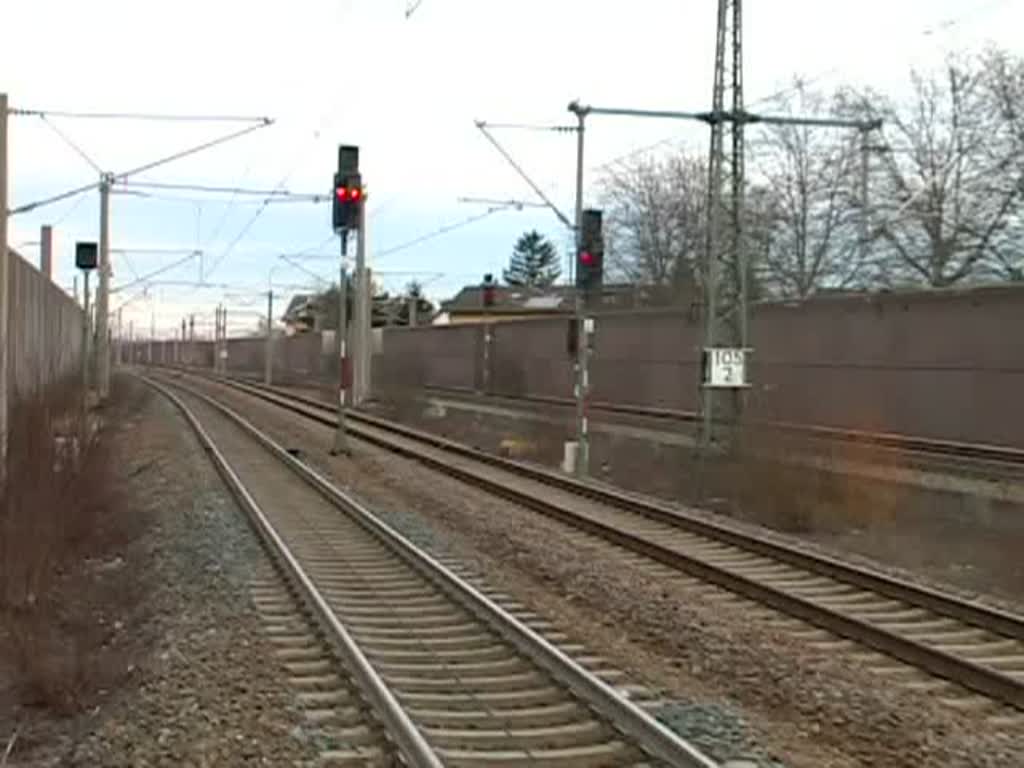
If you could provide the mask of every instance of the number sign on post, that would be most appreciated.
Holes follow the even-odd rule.
[[[706,363],[705,386],[713,388],[741,388],[750,386],[747,377],[747,357],[750,350],[742,348],[723,348],[705,349]]]

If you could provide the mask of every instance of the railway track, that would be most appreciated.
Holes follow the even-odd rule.
[[[833,652],[847,654],[877,671],[886,683],[897,684],[941,697],[952,706],[981,709],[1000,722],[1024,726],[1024,617],[934,590],[875,571],[756,536],[651,499],[599,484],[585,483],[547,469],[490,455],[449,440],[351,410],[348,423],[352,436],[416,460],[432,468],[529,507],[585,533],[613,543],[662,566],[716,586],[799,620],[786,629]],[[330,427],[335,425],[333,408],[322,401],[231,379],[221,383]]]
[[[339,651],[349,675],[382,727],[352,724],[356,708],[325,664],[322,651],[308,634],[281,626],[283,652],[294,671],[306,674],[306,699],[319,708],[341,706],[348,726],[339,739],[361,738],[361,751],[336,750],[326,758],[337,764],[405,764],[411,766],[529,766],[533,768],[581,768],[585,766],[670,766],[713,768],[715,764],[479,590],[414,545],[227,406],[179,381],[146,379],[181,410],[288,578],[318,619],[323,634]],[[281,624],[295,617],[273,584],[258,583],[257,606]],[[379,743],[367,743],[376,732]]]
[[[885,433],[784,422],[762,421],[750,425],[763,432],[821,444],[867,446],[882,452],[915,457],[936,469],[947,468],[961,471],[980,468],[989,473],[994,470],[1017,477],[1024,471],[1024,449],[1007,446],[935,439],[895,433]],[[641,424],[654,428],[677,430],[681,424],[695,424],[699,415],[688,411],[598,401],[589,404],[589,411],[613,417],[632,417],[642,419]],[[464,398],[469,401],[514,407],[539,405],[568,410],[575,407],[574,400],[552,396],[524,395],[480,395],[462,388],[430,386],[423,389],[440,397],[447,396]]]

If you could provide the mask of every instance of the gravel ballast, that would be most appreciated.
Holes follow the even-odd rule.
[[[9,766],[224,766],[247,765],[294,766],[311,764],[317,753],[301,736],[301,720],[281,668],[275,662],[247,590],[247,580],[259,569],[267,570],[266,555],[185,422],[169,402],[135,379],[126,385],[138,404],[109,425],[105,439],[115,441],[119,477],[131,499],[130,514],[149,516],[150,524],[140,539],[111,566],[120,578],[145,584],[144,608],[123,616],[111,605],[103,619],[115,628],[110,642],[124,644],[125,675],[118,689],[93,691],[79,713],[61,719],[40,711],[20,710],[6,727],[18,729],[21,747],[12,751]]]
[[[1023,734],[995,727],[977,714],[955,711],[925,696],[894,686],[851,661],[814,648],[753,618],[743,604],[701,600],[699,592],[661,580],[617,557],[609,544],[578,547],[568,541],[565,528],[539,515],[465,485],[389,453],[358,442],[351,461],[326,455],[332,431],[240,393],[203,383],[281,442],[363,498],[423,544],[456,555],[495,586],[546,617],[630,674],[638,682],[657,688],[679,704],[670,719],[693,723],[696,730],[723,731],[706,739],[706,748],[719,759],[749,754],[763,765],[808,766],[1017,766],[1024,751]]]

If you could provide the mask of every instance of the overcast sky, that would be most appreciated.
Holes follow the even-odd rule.
[[[139,177],[150,181],[327,192],[339,143],[358,143],[369,196],[369,264],[392,291],[417,278],[433,298],[445,298],[486,272],[500,273],[518,233],[535,227],[555,239],[563,253],[568,234],[549,210],[504,211],[405,250],[385,251],[485,211],[486,206],[458,203],[460,195],[531,200],[530,191],[476,129],[472,121],[567,124],[567,102],[663,109],[704,109],[710,104],[716,1],[710,0],[424,0],[408,20],[405,0],[179,0],[171,4],[118,0],[3,0],[0,4],[0,70],[12,107],[50,110],[271,116],[275,125]],[[910,67],[933,67],[947,51],[994,43],[1014,50],[1024,23],[1024,3],[1019,0],[749,0],[745,5],[745,81],[748,107],[803,75],[827,90],[845,82],[900,93]],[[191,310],[212,323],[213,307],[224,299],[232,308],[232,325],[254,327],[270,273],[281,294],[314,282],[307,273],[282,265],[278,254],[303,252],[303,266],[329,280],[336,272],[338,243],[331,239],[329,206],[301,203],[260,206],[260,199],[146,190],[157,197],[113,196],[112,247],[201,250],[212,288],[154,285],[145,296],[132,289],[114,295],[112,308],[131,298],[124,315],[148,329],[152,311],[163,336]],[[123,171],[236,130],[238,124],[107,121],[53,117],[50,121],[104,170]],[[96,180],[97,172],[38,117],[12,116],[10,129],[11,207]],[[683,146],[704,150],[707,127],[673,122],[594,117],[587,125],[587,189],[610,160],[661,141],[655,152]],[[71,289],[74,240],[97,238],[99,200],[95,192],[11,218],[10,241],[24,256],[36,260],[39,225],[56,223],[56,280]],[[495,134],[563,210],[573,210],[574,146],[569,134],[501,130]],[[113,256],[115,286],[180,260],[182,255],[137,253]],[[197,259],[162,274],[160,280],[194,281],[200,272]]]

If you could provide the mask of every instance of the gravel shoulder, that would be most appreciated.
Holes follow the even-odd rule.
[[[774,631],[740,605],[698,599],[696,592],[662,580],[599,547],[578,547],[569,541],[564,528],[536,514],[435,473],[415,463],[358,442],[352,459],[328,457],[331,431],[248,396],[208,383],[202,385],[265,429],[280,442],[366,500],[396,526],[435,551],[456,556],[501,588],[628,672],[635,681],[655,687],[678,703],[677,725],[683,733],[697,726],[717,732],[698,734],[715,757],[746,748],[762,765],[823,766],[1017,766],[1024,751],[1024,734],[1004,732],[971,713],[961,713],[893,686],[868,671]]]
[[[138,537],[102,564],[96,576],[136,585],[140,598],[128,606],[115,602],[96,606],[91,619],[108,628],[103,658],[109,669],[102,687],[84,691],[76,710],[62,715],[39,709],[15,707],[0,715],[0,755],[10,733],[18,733],[8,766],[218,766],[251,765],[294,766],[311,764],[317,754],[302,736],[300,715],[291,698],[282,667],[268,661],[273,655],[248,594],[248,580],[260,569],[266,569],[266,558],[254,535],[184,421],[170,403],[133,378],[124,385],[130,405],[114,407],[103,439],[114,442],[118,479],[128,499],[125,524],[145,523]]]

